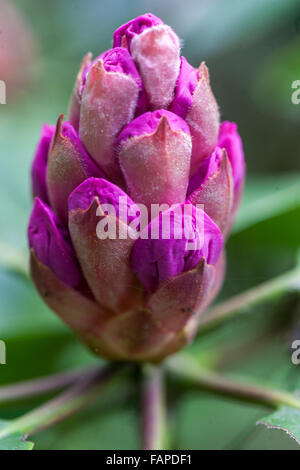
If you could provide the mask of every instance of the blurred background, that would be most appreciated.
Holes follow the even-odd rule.
[[[196,67],[204,60],[210,69],[212,87],[221,109],[222,119],[237,121],[243,139],[248,171],[248,176],[243,205],[228,245],[228,275],[221,296],[227,297],[281,273],[295,265],[299,253],[300,217],[300,105],[291,104],[292,83],[300,78],[300,0],[133,0],[80,0],[0,0],[0,80],[5,81],[7,88],[6,105],[0,105],[0,304],[0,337],[11,343],[8,366],[0,368],[0,381],[12,381],[91,361],[90,357],[38,298],[26,276],[27,251],[26,229],[31,203],[29,175],[30,165],[42,123],[55,123],[59,114],[67,111],[69,98],[81,59],[88,50],[95,55],[111,47],[113,30],[121,24],[142,13],[152,12],[173,27],[182,40],[184,56]],[[256,410],[238,409],[227,403],[227,417],[238,416],[236,423],[232,418],[232,432],[222,432],[224,403],[215,403],[221,419],[207,417],[208,434],[197,439],[187,423],[200,407],[191,400],[185,405],[188,410],[179,418],[187,428],[177,438],[178,448],[214,448],[238,446],[234,440],[241,426],[240,419],[253,424]],[[103,449],[113,445],[107,436],[112,435],[119,447],[135,445],[134,414],[126,407],[124,420],[131,429],[125,438],[123,428],[117,432],[114,424],[120,415],[103,418],[107,425]],[[264,355],[272,362],[260,364],[258,356],[250,368],[263,377],[267,371],[277,370],[279,360],[272,349]],[[285,437],[277,444],[268,437],[263,442],[255,435],[251,445],[290,447]],[[50,430],[39,446],[57,449],[56,435]],[[73,426],[72,440],[60,446],[80,445],[81,433]],[[26,367],[20,363],[20,348],[28,348]],[[62,440],[68,433],[63,426],[57,430]],[[89,444],[93,437],[87,428]]]

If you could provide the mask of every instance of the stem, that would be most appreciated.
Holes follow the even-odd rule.
[[[29,398],[62,389],[70,385],[91,372],[93,370],[97,370],[93,366],[92,368],[75,370],[60,373],[15,384],[0,387],[0,403],[7,403],[19,399]]]
[[[285,405],[296,408],[300,410],[300,400],[292,394],[287,392],[249,384],[245,384],[229,378],[215,372],[201,368],[193,359],[181,356],[170,360],[166,363],[167,370],[176,377],[185,381],[197,388],[210,391],[222,396],[228,396],[240,399],[244,401],[267,405],[276,408],[280,406]]]
[[[288,291],[300,291],[300,267],[298,267],[282,275],[264,283],[245,292],[237,295],[208,310],[204,317],[200,321],[198,330],[198,334],[200,335],[218,326],[238,313],[243,313],[248,307],[253,306],[259,302],[280,296]]]
[[[144,377],[142,388],[142,446],[143,450],[163,450],[165,442],[165,422],[166,418],[164,394],[163,371],[160,367],[153,366],[146,364],[143,369]]]
[[[81,408],[95,400],[108,384],[112,381],[119,369],[108,366],[88,372],[85,376],[69,389],[40,407],[24,415],[9,422],[9,424],[0,430],[0,438],[6,437],[15,433],[22,433],[28,436],[48,427],[64,419]]]

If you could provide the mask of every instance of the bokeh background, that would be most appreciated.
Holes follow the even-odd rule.
[[[227,297],[282,273],[297,264],[300,241],[300,105],[291,104],[292,82],[300,79],[300,0],[84,0],[0,0],[0,77],[7,85],[7,104],[0,107],[0,338],[7,342],[7,366],[0,366],[0,382],[4,383],[44,374],[94,361],[60,322],[40,301],[26,274],[27,261],[26,228],[31,202],[29,175],[30,165],[42,123],[54,123],[61,112],[66,112],[74,80],[82,57],[89,50],[95,55],[111,47],[112,33],[117,26],[140,14],[150,11],[172,26],[182,39],[183,53],[195,67],[204,59],[210,70],[212,86],[221,110],[222,118],[236,121],[243,138],[248,171],[246,190],[242,208],[228,244],[228,273],[221,297]],[[192,346],[191,351],[200,358],[231,372],[270,381],[288,388],[294,385],[295,367],[290,364],[288,346],[289,330],[282,335],[282,324],[297,317],[298,299],[289,298],[281,305],[264,305],[246,322],[237,322]],[[279,432],[270,433],[255,426],[255,421],[265,413],[263,409],[213,398],[205,394],[187,394],[171,397],[179,405],[171,417],[173,446],[180,448],[293,448],[297,445]],[[135,448],[139,446],[136,397],[128,401],[124,392],[117,404],[111,407],[100,405],[36,437],[37,448]],[[27,409],[28,402],[3,410],[2,417],[12,417]]]

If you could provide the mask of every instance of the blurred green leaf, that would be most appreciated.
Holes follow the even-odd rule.
[[[140,448],[139,430],[139,423],[136,411],[135,403],[127,400],[121,407],[118,403],[112,404],[108,402],[105,404],[99,404],[83,411],[58,424],[51,428],[34,436],[35,445],[36,449],[57,450],[115,450],[130,449],[132,450]]]
[[[264,220],[274,217],[296,208],[300,208],[300,174],[286,175],[284,174],[279,176],[272,176],[268,175],[253,177],[249,178],[246,184],[245,191],[242,204],[239,210],[233,233],[236,233]],[[300,238],[299,245],[300,247]]]
[[[256,423],[260,418],[268,413],[268,408],[252,404],[246,404],[230,398],[215,397],[205,391],[196,391],[183,393],[181,391],[173,411],[173,436],[175,448],[182,449],[273,449],[299,449],[295,443],[282,434],[272,435],[266,430],[256,427]],[[254,328],[254,320],[252,316],[251,321],[245,320],[238,325],[234,325],[231,332],[229,326],[225,328],[227,332],[222,338],[222,332],[218,332],[213,343],[212,338],[206,346],[219,355],[219,363],[223,372],[230,373],[230,377],[248,383],[264,385],[278,389],[288,390],[292,389],[299,384],[299,373],[297,369],[291,362],[287,346],[284,340],[285,334],[283,330],[280,334],[271,333],[262,337],[261,341],[247,338],[247,327]],[[201,340],[192,345],[189,352],[197,353],[197,343],[201,351]],[[256,335],[261,334],[260,325],[256,319]]]
[[[8,437],[2,438],[0,438],[0,450],[32,450],[33,446],[34,446],[33,442],[31,442],[24,440],[23,436],[21,433],[17,433],[13,435]],[[0,432],[5,429],[6,426],[10,423],[7,421],[0,420]]]
[[[265,425],[269,429],[275,429],[283,431],[286,433],[300,445],[300,411],[290,407],[285,406],[270,415],[259,420],[257,424],[261,424]]]
[[[67,331],[67,329],[54,313],[49,310],[47,306],[43,303],[35,289],[32,282],[14,274],[0,270],[0,337],[7,340],[16,336],[21,337],[28,335],[32,336],[36,334],[50,333],[54,331],[59,332]]]

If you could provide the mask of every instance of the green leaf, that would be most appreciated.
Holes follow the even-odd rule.
[[[296,441],[299,446],[300,444],[300,410],[297,410],[294,408],[283,406],[274,413],[270,415],[259,420],[257,424],[261,424],[265,425],[269,429],[275,429],[283,431],[290,437]]]
[[[101,402],[88,409],[82,411],[46,430],[37,434],[34,438],[37,450],[110,450],[118,449],[121,450],[132,449],[140,449],[139,434],[139,420],[136,411],[136,404],[127,400],[121,407],[118,402],[112,403],[109,401],[103,404],[103,399]],[[118,392],[122,394],[122,389]]]
[[[26,441],[21,433],[14,433],[13,435],[2,438],[0,438],[0,450],[32,450],[34,446],[34,442]],[[9,421],[0,420],[0,432],[4,430],[6,426],[9,426]]]
[[[250,178],[246,183],[245,192],[241,206],[239,210],[236,222],[234,226],[233,233],[237,233],[265,220],[278,216],[294,209],[300,209],[300,174],[293,175],[287,174],[288,175],[255,177]]]

